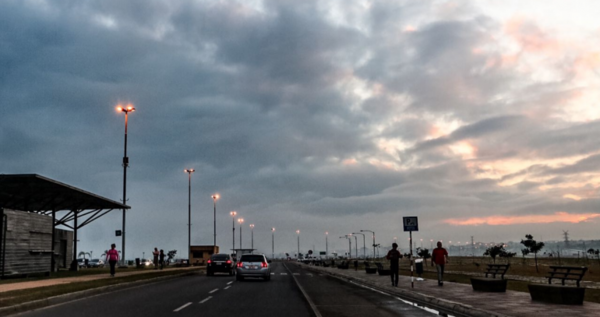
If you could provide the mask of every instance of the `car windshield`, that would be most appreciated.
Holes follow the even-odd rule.
[[[226,255],[215,255],[211,257],[212,260],[217,261],[225,261],[229,259],[230,258]]]
[[[243,255],[240,261],[243,262],[263,262],[264,260],[264,256],[260,255]]]
[[[89,261],[91,262],[99,262],[99,259],[93,259],[91,260]]]

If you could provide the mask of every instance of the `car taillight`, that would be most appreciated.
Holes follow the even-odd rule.
[[[213,263],[212,262],[210,259],[206,262],[209,264]]]
[[[243,267],[243,263],[242,262],[238,262],[237,265],[237,267]]]
[[[261,265],[262,268],[264,268],[268,267],[268,263],[266,262],[262,262]]]
[[[230,264],[233,262],[231,260],[227,260],[226,263],[226,264]]]

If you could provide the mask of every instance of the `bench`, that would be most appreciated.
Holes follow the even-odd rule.
[[[557,304],[574,305],[582,305],[585,293],[585,287],[580,287],[580,282],[584,275],[588,269],[587,267],[555,266],[549,266],[550,271],[546,277],[548,280],[548,284],[529,284],[528,287],[532,300]],[[562,281],[561,285],[552,284],[552,279],[557,279]],[[570,285],[565,285],[565,281],[575,282],[576,286]]]
[[[485,273],[485,277],[475,277],[471,278],[472,287],[474,291],[489,292],[506,292],[507,284],[508,280],[504,279],[504,276],[508,270],[511,264],[487,264],[487,268]],[[499,279],[496,278],[497,275],[501,275]],[[492,277],[488,277],[490,274]]]
[[[345,261],[344,261],[339,265],[337,265],[337,268],[340,269],[348,269],[349,267],[349,262]]]
[[[377,273],[377,268],[371,267],[370,266],[369,262],[365,261],[364,264],[366,273],[369,274],[373,274]]]
[[[377,266],[377,270],[378,274],[384,276],[389,275],[387,276],[391,275],[391,270],[389,269],[384,269],[382,264],[377,262],[377,263],[374,264]]]

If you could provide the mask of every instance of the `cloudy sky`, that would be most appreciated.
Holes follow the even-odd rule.
[[[222,195],[217,204],[217,245],[231,248],[232,209],[245,219],[243,245],[250,247],[250,223],[254,223],[255,248],[271,253],[271,227],[276,227],[276,253],[296,250],[296,230],[300,230],[301,250],[325,248],[325,231],[329,232],[329,249],[346,249],[347,242],[337,237],[363,229],[376,231],[378,242],[389,245],[395,236],[405,249],[408,235],[402,232],[402,216],[419,216],[420,229],[415,239],[454,241],[518,241],[528,233],[545,240],[561,239],[562,230],[569,230],[572,239],[597,239],[600,220],[600,46],[597,1],[304,1],[265,0],[261,1],[0,1],[0,174],[37,173],[117,201],[122,198],[124,115],[114,109],[119,104],[133,103],[137,111],[129,115],[128,178],[127,257],[140,257],[155,247],[184,251],[187,245],[188,177],[184,168],[196,168],[192,178],[192,244],[212,244],[213,192]],[[115,211],[81,230],[79,249],[100,252],[113,242],[120,244],[113,231],[121,227],[121,211]]]

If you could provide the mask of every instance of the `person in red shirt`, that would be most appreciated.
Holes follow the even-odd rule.
[[[399,261],[400,257],[401,259],[401,254],[397,249],[398,246],[396,242],[392,244],[393,249],[389,251],[386,257],[390,262],[391,279],[392,285],[393,286],[397,287],[398,285],[398,279]]]
[[[437,244],[437,248],[433,250],[431,260],[431,264],[433,267],[435,263],[438,274],[438,285],[443,287],[443,277],[445,264],[449,263],[448,262],[448,254],[447,250],[442,247],[442,242],[438,240]]]
[[[109,263],[110,267],[110,273],[113,278],[115,274],[115,266],[119,259],[119,255],[117,250],[115,249],[116,245],[114,243],[112,244],[111,245],[111,249],[106,252],[106,261]]]

